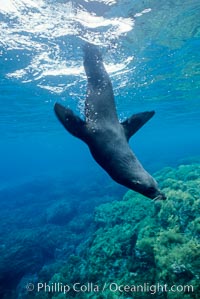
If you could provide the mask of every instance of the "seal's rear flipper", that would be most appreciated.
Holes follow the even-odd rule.
[[[87,135],[85,123],[84,121],[79,118],[81,117],[76,116],[71,109],[63,107],[63,106],[57,103],[56,103],[54,107],[54,112],[55,110],[56,115],[65,128],[73,135],[81,139],[86,142],[86,135]]]
[[[124,125],[123,126],[127,140],[129,140],[131,136],[137,132],[155,113],[155,111],[151,111],[149,112],[145,112],[132,115],[132,116],[120,124]]]

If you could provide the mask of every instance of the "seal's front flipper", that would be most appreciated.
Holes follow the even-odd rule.
[[[135,134],[148,120],[156,113],[153,111],[149,111],[151,112],[145,112],[132,115],[132,116],[123,122],[121,123],[124,129],[127,139],[128,141],[133,134]]]
[[[81,139],[86,142],[86,138],[87,134],[86,126],[84,121],[79,118],[81,117],[76,116],[71,109],[63,107],[63,106],[57,103],[56,103],[54,107],[54,110],[58,118],[65,128],[73,135]]]

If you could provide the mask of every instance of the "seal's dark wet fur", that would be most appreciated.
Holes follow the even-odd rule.
[[[134,154],[128,143],[131,136],[135,133],[154,115],[154,111],[140,113],[132,116],[123,122],[119,122],[117,115],[114,98],[112,84],[103,64],[102,56],[98,48],[91,44],[87,43],[84,47],[84,66],[88,82],[85,103],[85,121],[76,116],[70,109],[64,107],[57,103],[55,105],[55,112],[58,118],[64,126],[70,133],[86,142],[96,162],[104,168],[109,175],[117,182],[152,199],[166,199],[164,194],[159,191],[156,181],[153,178],[143,167]]]

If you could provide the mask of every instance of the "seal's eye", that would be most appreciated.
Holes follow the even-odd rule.
[[[139,180],[136,180],[132,181],[132,183],[135,188],[139,188],[143,185],[142,184]]]
[[[138,186],[139,185],[141,185],[140,181],[136,180],[138,181],[133,181],[134,184]]]

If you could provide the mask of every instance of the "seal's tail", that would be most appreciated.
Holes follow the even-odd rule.
[[[88,42],[86,43],[85,43],[83,47],[84,57],[84,61],[88,60],[89,58],[90,62],[92,59],[93,63],[95,61],[102,61],[102,56],[100,51],[98,47],[98,46],[95,45]]]
[[[86,43],[83,48],[84,56],[83,62],[85,71],[87,76],[88,82],[95,89],[99,89],[99,87],[105,86],[110,83],[111,85],[110,80],[103,63],[102,55],[99,49],[96,45],[90,43]]]

